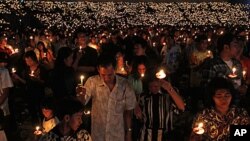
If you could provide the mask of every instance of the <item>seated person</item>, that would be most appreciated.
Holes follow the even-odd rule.
[[[62,99],[59,103],[58,108],[58,115],[60,122],[60,123],[56,125],[53,129],[46,134],[40,138],[40,141],[56,141],[75,140],[88,141],[92,141],[90,134],[85,130],[83,129],[79,129],[79,128],[82,123],[83,109],[83,105],[77,100],[73,98],[69,98],[65,99]]]

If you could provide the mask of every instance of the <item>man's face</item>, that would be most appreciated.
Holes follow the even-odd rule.
[[[98,70],[100,76],[104,81],[106,83],[113,83],[115,78],[115,71],[113,66],[111,65],[110,65],[106,67],[99,67]]]
[[[78,112],[74,114],[70,117],[69,124],[70,128],[74,131],[75,131],[79,128],[82,123],[82,120],[83,112]]]
[[[150,82],[149,85],[149,89],[151,93],[156,94],[160,91],[161,86],[159,81],[153,80],[155,81]]]
[[[240,50],[239,44],[237,40],[235,39],[229,44],[230,54],[232,57],[236,57],[238,53]]]
[[[86,34],[82,33],[80,33],[79,35],[78,33],[77,40],[79,44],[86,44],[87,40]]]

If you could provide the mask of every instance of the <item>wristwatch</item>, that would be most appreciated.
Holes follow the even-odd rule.
[[[132,128],[128,128],[127,131],[128,132],[132,132]]]

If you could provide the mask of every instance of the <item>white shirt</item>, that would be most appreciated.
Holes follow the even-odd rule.
[[[136,104],[136,99],[134,91],[132,87],[131,87],[126,79],[116,75],[116,83],[114,87],[111,91],[100,76],[96,74],[96,76],[91,77],[87,80],[85,84],[86,92],[87,99],[92,98],[91,125],[91,136],[94,141],[124,141],[125,134],[124,119],[123,115],[125,110],[133,110]]]
[[[13,83],[10,77],[9,71],[5,68],[0,68],[0,90],[2,94],[3,90],[3,89],[8,88],[9,88],[13,87]],[[4,112],[4,116],[6,116],[10,114],[9,109],[8,100],[8,96],[4,101],[0,106],[0,107],[3,111]],[[0,95],[1,97],[1,93]]]

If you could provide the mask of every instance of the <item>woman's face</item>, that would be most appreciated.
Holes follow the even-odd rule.
[[[72,66],[73,60],[73,54],[70,55],[70,56],[64,59],[64,61],[65,65],[69,67]]]
[[[232,98],[232,96],[229,90],[225,89],[219,89],[215,91],[215,96],[214,94],[213,99],[215,103],[215,107],[218,109],[228,109],[230,105]]]

